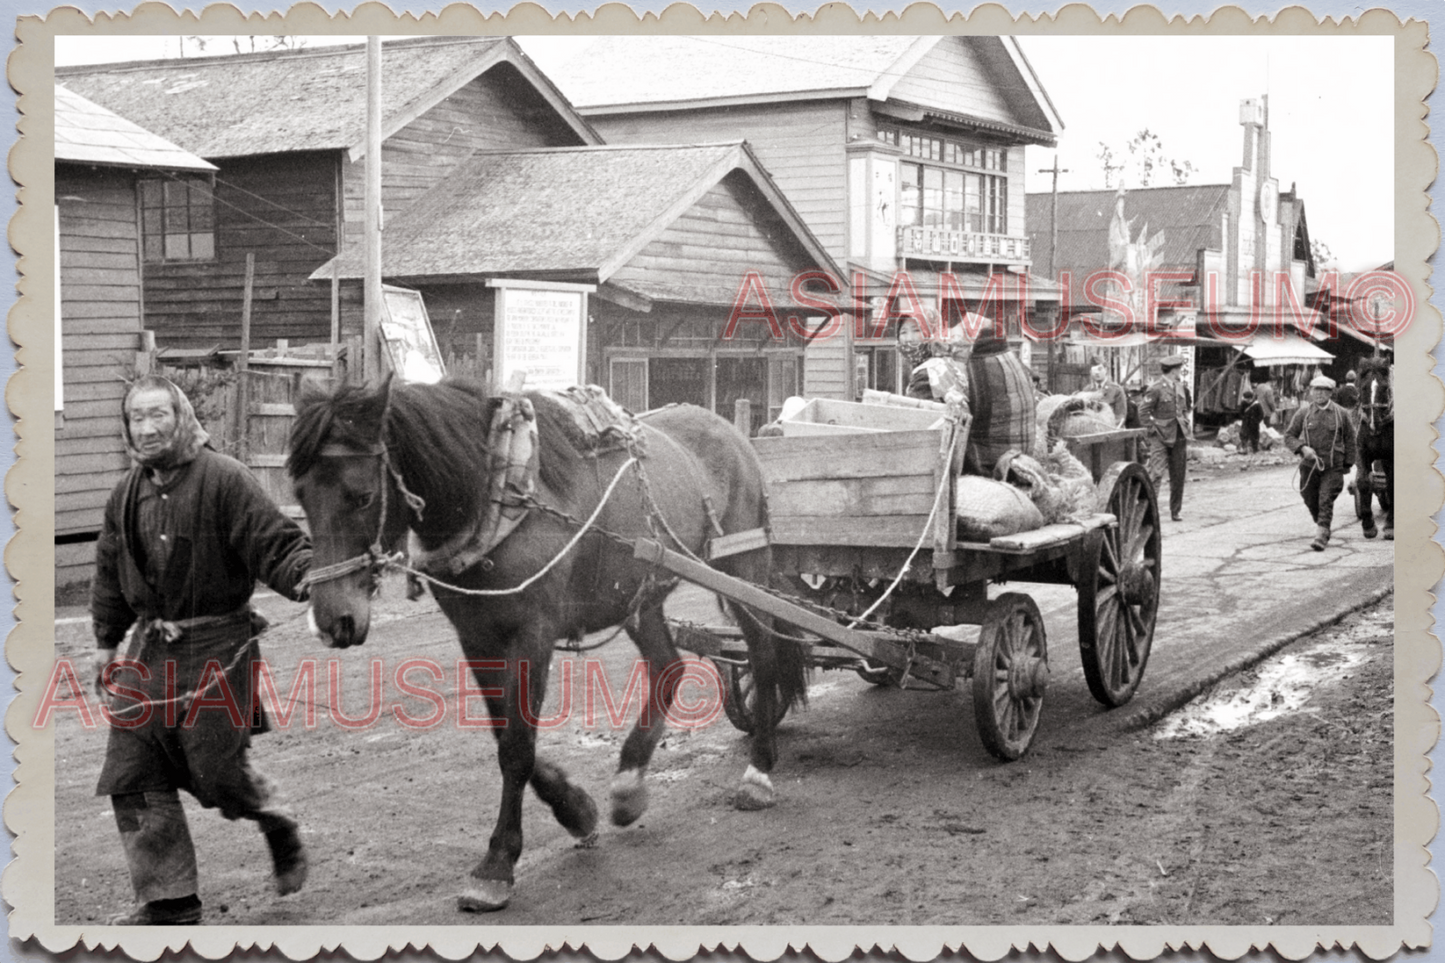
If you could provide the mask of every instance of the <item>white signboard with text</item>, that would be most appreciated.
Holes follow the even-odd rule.
[[[496,385],[506,385],[516,372],[525,371],[527,388],[563,389],[586,382],[587,294],[596,289],[591,285],[495,279],[487,283],[497,290],[495,317],[493,377]]]

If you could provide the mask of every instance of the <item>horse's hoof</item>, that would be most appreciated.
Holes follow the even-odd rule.
[[[492,912],[502,910],[508,906],[514,884],[501,880],[478,880],[467,888],[457,899],[458,910],[466,912]]]
[[[642,816],[648,808],[649,800],[649,791],[644,779],[642,770],[633,770],[619,771],[613,778],[611,787],[612,805],[611,819],[616,826],[628,826]]]
[[[579,838],[574,848],[579,849],[590,849],[595,848],[599,840],[599,836],[598,832],[594,831],[589,834]]]
[[[573,804],[566,820],[561,823],[574,838],[585,841],[590,839],[595,844],[597,833],[596,827],[598,819],[597,807],[589,795],[581,789],[577,789],[572,799]]]
[[[750,765],[744,775],[734,798],[734,805],[738,810],[753,811],[770,808],[776,804],[776,795],[768,776]]]

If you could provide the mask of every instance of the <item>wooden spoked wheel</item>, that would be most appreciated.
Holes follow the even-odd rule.
[[[990,603],[981,629],[973,661],[973,698],[976,721],[982,742],[991,754],[1004,761],[1016,760],[1027,752],[1041,717],[1048,672],[1045,629],[1040,612],[1030,596],[1019,593],[1005,593]]]
[[[1129,702],[1140,683],[1149,657],[1157,617],[1161,574],[1161,540],[1156,493],[1143,467],[1130,461],[1112,464],[1099,482],[1100,510],[1114,515],[1118,522],[1092,539],[1078,574],[1078,618],[1081,659],[1090,693],[1101,703],[1113,708]]]
[[[710,659],[724,682],[724,712],[735,728],[746,734],[752,734],[755,728],[756,695],[753,675],[750,666]],[[774,725],[785,716],[787,710],[785,706],[775,706]]]

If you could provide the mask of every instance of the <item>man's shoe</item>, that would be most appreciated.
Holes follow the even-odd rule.
[[[1394,540],[1394,535],[1392,523],[1387,523],[1383,529],[1382,535],[1385,540]]]
[[[1365,519],[1363,522],[1363,536],[1367,539],[1372,539],[1376,538],[1378,534],[1378,530],[1372,519]]]
[[[1329,542],[1331,533],[1329,528],[1324,526],[1318,526],[1316,537],[1311,541],[1310,546],[1314,551],[1323,551]]]
[[[156,900],[141,905],[131,912],[114,917],[109,920],[109,925],[124,926],[161,926],[198,925],[202,918],[202,904],[198,896],[194,895],[173,899]]]
[[[278,894],[284,896],[297,892],[303,887],[308,875],[308,860],[295,823],[288,819],[285,823],[266,832],[265,837],[272,856],[275,887]]]
[[[1182,520],[1182,513],[1171,513],[1171,520],[1177,522]]]

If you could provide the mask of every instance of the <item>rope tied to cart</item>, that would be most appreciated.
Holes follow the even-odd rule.
[[[919,537],[912,550],[889,586],[863,613],[855,617],[848,627],[853,629],[866,620],[888,599],[901,583],[932,531],[940,503],[948,490],[951,480],[947,472],[943,472],[931,508]],[[951,436],[946,458],[943,463],[951,467],[958,439],[958,432],[954,431]]]

